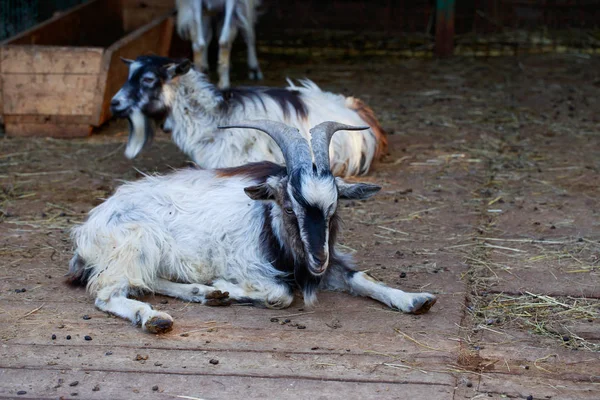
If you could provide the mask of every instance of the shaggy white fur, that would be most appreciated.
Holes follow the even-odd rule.
[[[216,95],[216,91],[204,75],[192,69],[187,74],[164,86],[164,102],[172,109],[167,122],[172,131],[172,137],[177,146],[202,168],[214,168],[231,167],[264,160],[279,163],[284,163],[281,151],[270,137],[258,131],[249,129],[239,129],[219,130],[217,126],[228,125],[245,120],[267,119],[283,123],[298,128],[305,139],[310,139],[310,128],[322,122],[333,119],[344,124],[358,126],[369,125],[368,121],[364,121],[358,113],[348,106],[354,99],[323,91],[313,82],[306,80],[302,81],[302,86],[291,85],[286,89],[299,91],[299,98],[306,106],[307,114],[305,119],[287,104],[288,110],[284,111],[275,99],[262,93],[242,99],[243,104],[233,103],[227,113],[223,110],[225,99]],[[379,143],[373,129],[362,131],[340,131],[334,136],[330,146],[331,170],[335,176],[353,176],[367,173],[372,165]]]
[[[261,127],[273,121],[257,121],[243,126],[255,126],[278,140],[286,155],[287,168],[266,162],[225,170],[184,169],[164,176],[148,176],[136,182],[124,184],[106,201],[90,211],[87,222],[73,229],[72,236],[76,249],[70,264],[69,280],[74,283],[87,283],[88,290],[95,295],[98,308],[137,323],[151,332],[160,333],[171,329],[173,322],[171,315],[153,310],[148,304],[127,297],[144,291],[173,296],[188,301],[219,305],[230,299],[276,308],[288,307],[293,299],[293,287],[301,287],[306,305],[315,305],[317,288],[339,290],[370,297],[406,312],[427,311],[436,301],[435,296],[426,293],[412,294],[387,287],[354,270],[351,258],[336,249],[335,237],[339,228],[336,213],[338,199],[366,199],[378,192],[381,187],[364,183],[347,183],[323,170],[311,168],[309,147],[297,131],[291,128],[273,133]]]

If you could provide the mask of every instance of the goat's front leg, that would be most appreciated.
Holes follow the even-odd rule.
[[[229,298],[237,302],[250,303],[256,306],[277,309],[287,308],[293,302],[293,294],[291,290],[287,285],[275,282],[265,281],[258,285],[253,285],[249,283],[243,284],[235,284],[220,278],[212,283],[213,287],[223,292],[228,293]]]
[[[231,302],[229,299],[229,293],[218,290],[211,286],[196,283],[188,284],[172,282],[164,279],[158,279],[152,289],[157,293],[191,302],[196,302],[211,306],[229,305]]]
[[[254,80],[263,80],[263,75],[260,69],[257,57],[255,39],[255,31],[251,21],[246,21],[246,23],[242,30],[242,36],[243,36],[247,46],[247,60],[249,72],[249,79]]]
[[[209,69],[208,58],[208,46],[212,38],[211,19],[207,16],[203,16],[203,7],[202,0],[194,0],[193,4],[193,8],[195,28],[195,34],[192,38],[192,44],[194,56],[194,63],[201,73],[208,73]]]
[[[331,269],[324,283],[324,289],[331,290],[345,291],[355,295],[370,297],[383,303],[392,308],[398,309],[407,313],[422,314],[427,312],[435,303],[437,299],[434,295],[427,293],[408,293],[398,289],[391,288],[382,283],[375,280],[363,272],[355,271],[344,263],[331,265]]]
[[[232,19],[234,8],[236,4],[236,0],[226,0],[225,9],[225,19],[222,28],[219,40],[219,56],[218,58],[219,88],[224,89],[229,88],[230,84],[229,74],[230,68],[230,58],[231,48],[237,34],[237,27],[232,23]]]
[[[153,310],[149,304],[139,301],[127,298],[128,292],[128,287],[124,286],[115,286],[111,287],[106,287],[99,291],[94,304],[101,310],[131,321],[135,324],[143,326],[142,328],[152,333],[164,333],[170,331],[173,325],[173,319],[169,314]]]

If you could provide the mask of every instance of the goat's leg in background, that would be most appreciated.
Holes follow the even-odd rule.
[[[172,317],[166,313],[153,310],[149,304],[128,298],[129,287],[125,285],[116,285],[102,288],[97,294],[95,302],[96,307],[101,310],[131,321],[135,324],[141,325],[146,330],[152,333],[163,333],[171,330],[173,323]]]
[[[208,45],[212,38],[211,20],[209,16],[204,16],[202,10],[203,7],[202,0],[193,0],[193,16],[195,28],[194,36],[192,38],[192,43],[194,58],[194,63],[200,72],[208,73],[209,69],[208,58]]]
[[[330,266],[331,270],[325,280],[323,289],[327,290],[348,292],[354,295],[369,297],[387,305],[392,308],[398,309],[404,312],[418,314],[426,313],[435,303],[437,299],[434,295],[427,293],[408,293],[401,290],[389,287],[382,283],[375,280],[364,272],[355,271],[343,262],[337,262]]]
[[[255,36],[254,27],[250,25],[243,28],[242,30],[242,34],[247,45],[247,58],[249,73],[249,79],[254,80],[263,80],[263,75],[260,69],[257,57],[255,41]]]
[[[200,59],[200,72],[208,74],[209,70],[209,50],[208,48],[213,36],[212,25],[212,20],[210,16],[203,16],[201,29],[202,29],[206,44],[201,52]]]
[[[223,23],[219,40],[219,54],[218,58],[219,88],[224,89],[229,88],[230,84],[229,71],[230,73],[230,55],[233,42],[237,34],[237,27],[232,23],[232,19],[234,8],[236,4],[236,0],[226,0],[225,11],[225,18]]]
[[[254,1],[245,1],[246,11],[246,16],[242,28],[242,34],[247,46],[247,60],[249,72],[249,79],[254,80],[263,80],[263,75],[259,66],[256,49],[255,28],[254,24],[256,20],[255,16],[256,12]]]

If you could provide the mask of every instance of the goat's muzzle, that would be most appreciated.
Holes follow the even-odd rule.
[[[319,276],[323,274],[327,269],[329,262],[329,254],[324,252],[317,254],[311,254],[309,257],[310,261],[309,262],[309,270],[313,276]]]
[[[131,107],[123,107],[119,101],[114,99],[111,102],[110,111],[112,115],[118,118],[124,118],[128,117],[131,112]]]
[[[112,115],[119,118],[123,118],[128,117],[131,112],[131,103],[128,98],[125,91],[121,88],[112,98],[110,104],[110,111]]]

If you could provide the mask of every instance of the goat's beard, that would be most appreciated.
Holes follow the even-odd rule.
[[[133,159],[140,153],[143,148],[151,142],[154,134],[154,127],[153,123],[140,109],[134,108],[127,117],[128,119],[130,131],[129,132],[128,142],[125,151],[125,156],[129,159]]]

